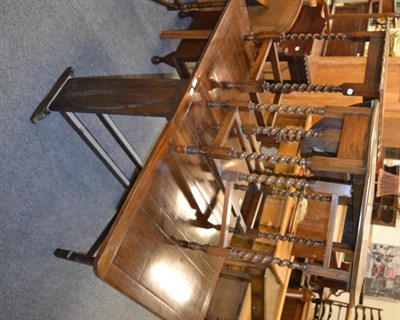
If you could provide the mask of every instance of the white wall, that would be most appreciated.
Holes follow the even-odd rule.
[[[378,225],[373,225],[372,228],[372,243],[383,244],[395,246],[400,246],[400,217],[398,216],[396,220],[396,227],[390,227]]]
[[[396,227],[390,227],[377,225],[373,225],[372,230],[372,243],[389,245],[396,246],[400,246],[400,217],[398,216],[396,220]],[[366,296],[364,296],[364,304],[366,305],[383,309],[383,319],[394,320],[400,319],[400,302],[391,300],[378,299]]]

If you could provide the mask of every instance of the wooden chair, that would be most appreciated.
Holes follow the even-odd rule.
[[[256,34],[260,32],[275,32],[279,33],[286,32],[293,26],[300,12],[303,1],[294,0],[276,1],[270,0],[269,3],[268,9],[264,9],[259,7],[248,7],[249,14],[252,25],[252,32]]]
[[[179,44],[176,50],[162,57],[158,56],[153,56],[151,60],[153,64],[165,63],[176,69],[181,79],[189,79],[191,74],[186,64],[196,62],[198,61],[203,50],[207,43],[207,40],[183,39]],[[214,11],[192,11],[180,14],[180,17],[184,17],[191,16],[192,21],[188,29],[191,30],[213,29],[220,17],[221,11],[216,10]]]
[[[285,79],[284,83],[291,83],[295,82],[308,83],[311,81],[311,77],[308,62],[308,56],[311,52],[313,41],[301,41],[292,40],[288,41],[282,41],[276,44],[278,51],[279,62],[286,62],[290,75],[289,79]],[[322,31],[326,22],[321,16],[321,6],[311,7],[304,4],[293,26],[286,32],[295,33],[317,33]]]
[[[321,181],[313,181],[299,177],[280,176],[280,174],[232,172],[225,171],[221,175],[226,179],[240,184],[249,183],[249,187],[238,188],[249,191],[251,186],[260,192],[271,192],[267,189],[258,187],[262,185],[275,188],[285,188],[290,196],[290,187],[298,191],[295,196],[304,196],[302,190],[307,189],[324,194],[331,194],[328,198],[321,195],[318,200],[330,201],[330,208],[328,228],[326,240],[323,244],[324,248],[324,256],[322,265],[311,263],[307,264],[274,257],[267,253],[243,248],[221,246],[217,247],[205,246],[184,242],[178,243],[192,249],[202,250],[208,253],[223,256],[228,260],[244,260],[245,262],[266,267],[275,264],[303,270],[309,275],[315,275],[343,282],[348,289],[351,271],[331,267],[331,257],[334,250],[353,251],[352,247],[341,244],[337,246],[333,240],[334,228],[338,204],[343,197],[348,199],[353,196],[353,204],[355,212],[359,213],[360,207],[354,203],[361,202],[357,193],[361,191],[358,186]],[[361,175],[365,174],[363,160],[366,156],[366,143],[356,143],[354,139],[360,139],[368,142],[369,124],[376,126],[377,116],[379,112],[379,105],[373,105],[375,119],[371,122],[372,114],[370,108],[344,108],[320,107],[330,115],[343,119],[344,123],[340,137],[337,155],[338,158],[329,164],[329,160],[316,157],[310,160],[294,157],[283,157],[275,155],[260,154],[237,150],[219,145],[201,148],[186,148],[186,152],[200,154],[212,159],[223,160],[231,160],[236,159],[259,162],[284,163],[311,166],[314,160],[317,169]],[[251,127],[242,126],[241,132],[250,134],[288,134],[285,130],[278,130],[274,133],[272,128],[261,128],[255,125],[253,133]],[[277,240],[295,242],[300,240],[295,237],[289,237],[255,232],[257,237],[264,237]],[[349,134],[351,125],[356,123],[360,121],[366,125],[359,124],[360,134],[351,138]],[[311,107],[307,110],[300,110],[305,113],[318,113],[322,111]],[[234,112],[238,112],[239,108],[246,109],[240,103],[236,103]],[[308,245],[321,246],[318,241],[309,240]],[[213,106],[230,108],[229,104],[217,103]],[[280,110],[278,105],[274,110],[283,112],[288,111],[287,105]],[[354,161],[359,164],[350,164]],[[247,109],[251,106],[248,102]],[[292,132],[296,136],[297,132]]]
[[[262,162],[280,163],[284,162],[303,165],[308,162],[317,169],[322,167],[326,168],[327,159],[315,157],[311,160],[287,157],[281,157],[277,155],[263,155],[253,151],[260,147],[256,140],[261,140],[260,136],[266,136],[281,140],[291,140],[301,141],[304,137],[318,135],[318,132],[290,130],[283,128],[274,128],[257,125],[239,125],[240,122],[236,122],[236,132],[243,133],[249,137],[250,145],[241,150],[235,151],[229,148],[224,148],[222,140],[210,147],[200,148],[186,147],[186,153],[200,153],[212,158],[222,160],[245,159],[249,167],[249,175],[234,176],[236,173],[224,173],[224,178],[229,177],[227,180],[237,182],[242,179],[252,183],[255,179],[258,183],[267,181],[267,185],[279,187],[284,183],[287,188],[295,185],[297,190],[303,188],[305,183],[300,180],[296,181],[281,177],[269,176],[265,174]],[[254,103],[236,101],[232,102],[210,102],[208,106],[225,108],[230,110],[225,117],[226,124],[222,125],[220,131],[225,138],[235,122],[231,119],[240,118],[238,111],[255,111],[260,113],[264,111],[273,112],[285,111],[277,105],[261,105]],[[365,108],[357,108],[350,110],[339,107],[324,107],[320,108],[286,108],[286,111],[292,112],[296,110],[300,113],[325,113],[329,116],[345,119],[346,124],[355,114],[362,119],[369,119],[371,111]],[[333,194],[331,198],[331,226],[334,222],[336,210],[340,196],[350,197],[349,188],[345,186],[327,185],[323,186],[324,183],[320,183],[320,187],[326,192]],[[265,57],[271,51],[271,41],[266,39],[250,73],[250,78],[257,79],[260,75],[260,71],[265,61]],[[328,232],[325,268],[329,268],[332,248],[332,240],[333,232],[332,225]],[[358,168],[350,169],[351,173],[361,173],[360,169],[363,164],[356,162]],[[340,162],[336,167],[340,167],[348,155],[339,154]],[[254,92],[243,83],[239,89],[245,91]],[[327,170],[335,171],[335,159]],[[349,142],[348,133],[343,133],[343,141]],[[284,90],[272,91],[277,94],[277,101],[280,95]],[[230,88],[230,84],[223,83],[221,88]],[[365,147],[358,156],[362,158],[365,154]],[[246,146],[245,139],[241,139],[241,145]],[[252,161],[257,163],[257,168],[251,166]],[[258,96],[250,94],[250,97],[256,100]],[[247,221],[247,227],[251,226],[250,222],[253,218]],[[340,148],[344,150],[349,147],[344,145]],[[323,87],[317,90],[325,90]],[[359,114],[365,114],[364,118]],[[264,119],[257,123],[263,123]]]
[[[223,147],[222,140],[210,147],[201,148],[189,146],[185,147],[185,152],[191,154],[201,154],[217,161],[238,159],[245,160],[249,167],[250,174],[224,171],[221,175],[223,179],[229,181],[229,190],[232,190],[232,183],[239,183],[243,181],[250,183],[263,184],[273,187],[277,187],[294,188],[301,191],[304,187],[313,186],[314,191],[333,194],[328,200],[331,201],[330,226],[325,247],[326,262],[324,262],[324,267],[329,269],[330,263],[330,259],[333,243],[333,229],[339,197],[343,196],[347,197],[351,197],[350,186],[335,184],[337,183],[319,182],[313,182],[303,179],[265,173],[263,162],[282,163],[305,165],[308,160],[295,157],[287,157],[276,155],[261,154],[248,151],[238,151],[228,147]],[[293,136],[293,140],[299,141],[311,132],[300,132],[296,130],[284,130],[279,128],[276,130],[272,129],[268,129],[263,132],[265,134],[279,136],[279,139],[286,139],[290,140]],[[243,125],[235,128],[237,132],[242,132],[250,136],[257,133],[258,127]],[[225,122],[231,124],[228,126],[220,126],[225,129],[223,135],[227,136],[227,132],[229,132],[233,125],[233,121],[229,119]],[[225,194],[225,203],[230,204],[231,191]],[[256,190],[266,193],[271,193],[270,189],[262,189],[256,188]],[[224,208],[225,216],[230,213],[230,205]],[[239,185],[238,189],[249,191],[251,188],[245,187],[243,188]],[[231,111],[230,113],[238,116],[237,111]],[[254,161],[257,165],[257,171],[254,170]],[[220,244],[221,247],[226,247],[228,243]],[[242,137],[242,145],[245,145],[244,141]],[[295,239],[286,239],[290,241]],[[226,236],[221,236],[226,239]],[[254,173],[261,172],[261,174]]]
[[[193,20],[188,30],[169,30],[161,32],[161,38],[184,38],[180,43],[177,50],[163,57],[154,56],[151,61],[156,64],[163,62],[168,64],[176,69],[181,78],[188,78],[190,73],[186,65],[187,62],[198,62],[209,35],[209,30],[212,30],[219,16],[219,11],[204,12],[200,11],[192,11],[187,13],[181,13],[181,17],[191,16]],[[258,6],[249,6],[248,8],[255,30],[273,30],[277,32],[283,32],[288,30],[294,23],[300,12],[302,1],[294,0],[288,0],[284,2],[275,0],[269,2],[268,9]],[[284,53],[280,55],[284,61],[288,62],[292,80],[297,81],[309,79],[307,61],[304,57],[305,51],[301,49],[296,55],[297,57],[293,57]],[[307,25],[307,29],[303,29],[303,32],[312,32],[321,31],[324,23],[321,19],[313,23],[313,29],[309,29],[309,22],[310,14],[315,17],[315,12],[321,11],[320,8],[305,9],[304,14],[304,18],[301,23]],[[301,41],[295,45],[296,51],[298,47],[303,48]],[[298,26],[294,29],[297,33]],[[298,57],[301,54],[303,58]],[[315,27],[319,28],[316,31]]]
[[[269,2],[268,9],[260,6],[249,6],[248,8],[250,19],[252,22],[252,28],[255,33],[260,32],[271,33],[269,32],[279,33],[288,31],[294,23],[300,11],[303,1],[304,0],[295,0],[275,1],[270,0]],[[208,40],[212,29],[196,30],[166,30],[161,32],[160,38],[165,39],[169,38],[186,39],[199,39]]]

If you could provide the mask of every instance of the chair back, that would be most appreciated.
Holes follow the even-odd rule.
[[[255,33],[264,32],[275,32],[279,33],[286,32],[292,27],[296,20],[300,12],[302,6],[303,0],[269,0],[269,5],[267,9],[262,6],[252,6],[248,7],[249,14],[253,29],[252,31]]]

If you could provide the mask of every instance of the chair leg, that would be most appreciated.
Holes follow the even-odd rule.
[[[180,19],[184,19],[188,17],[194,18],[194,15],[196,11],[191,10],[189,11],[179,11],[178,16]]]
[[[177,10],[179,9],[177,3],[176,5],[176,1],[175,1],[172,3],[168,1],[164,0],[152,0],[155,2],[165,6],[166,7],[168,8],[166,9],[173,10]]]
[[[162,63],[164,63],[172,67],[175,67],[174,63],[174,59],[175,51],[174,51],[162,57],[158,56],[154,56],[151,58],[151,62],[156,65]]]

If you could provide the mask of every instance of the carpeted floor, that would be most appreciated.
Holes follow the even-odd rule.
[[[54,258],[53,251],[58,247],[79,250],[87,250],[113,215],[123,189],[120,185],[59,114],[54,113],[35,126],[29,120],[30,115],[66,67],[73,66],[77,75],[146,74],[150,73],[173,72],[170,67],[151,65],[151,55],[168,53],[176,46],[176,42],[158,39],[160,30],[178,27],[188,21],[180,21],[176,14],[148,0],[65,0],[1,0],[0,5],[0,100],[1,104],[0,123],[0,159],[1,275],[0,319],[156,319],[151,314],[96,278],[91,268]],[[133,118],[123,117],[116,120],[140,156],[144,160],[165,122],[161,119]],[[104,132],[94,116],[84,116],[85,124],[100,136],[100,140],[117,159],[128,175],[132,175],[133,169],[129,161]]]

